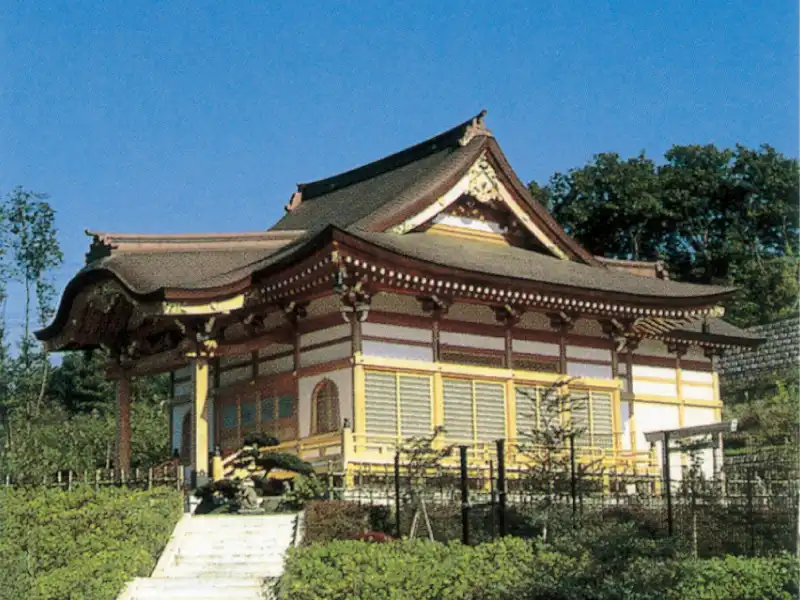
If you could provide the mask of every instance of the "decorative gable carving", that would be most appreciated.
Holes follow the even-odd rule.
[[[458,182],[440,198],[413,216],[389,229],[391,233],[402,234],[414,231],[428,231],[438,233],[450,233],[471,239],[480,238],[484,241],[495,241],[542,251],[562,259],[568,259],[567,254],[544,231],[527,211],[523,203],[510,192],[500,180],[485,152],[472,165]],[[466,218],[461,222],[452,222],[452,207],[461,206],[461,210],[469,210],[469,201],[507,215],[500,221],[504,225],[496,227],[481,225]],[[517,238],[514,234],[518,227],[522,235]],[[475,230],[489,235],[474,234]]]
[[[502,204],[502,196],[499,182],[496,173],[483,155],[470,169],[468,173],[468,178],[467,195],[482,203],[498,202]]]

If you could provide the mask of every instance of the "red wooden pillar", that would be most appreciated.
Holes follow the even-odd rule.
[[[116,467],[118,471],[127,473],[130,471],[131,457],[131,381],[130,376],[124,374],[117,382],[117,412]]]

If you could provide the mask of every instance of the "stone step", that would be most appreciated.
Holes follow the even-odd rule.
[[[277,530],[250,530],[240,531],[220,529],[214,530],[210,529],[203,531],[178,532],[177,536],[181,538],[217,537],[231,539],[235,539],[244,537],[251,538],[292,538],[294,530],[289,528]]]
[[[238,540],[227,542],[224,540],[214,540],[212,541],[204,540],[194,544],[180,544],[177,554],[201,554],[206,553],[213,554],[218,552],[230,554],[249,554],[272,553],[277,548],[287,548],[292,545],[290,540],[283,541],[279,540],[275,541],[269,540],[249,543]]]
[[[203,562],[191,563],[180,563],[170,568],[164,577],[172,579],[194,577],[204,579],[224,577],[277,577],[281,575],[283,570],[283,560],[277,560],[266,562],[246,562],[211,564]]]
[[[213,580],[196,578],[175,579],[153,578],[137,578],[129,586],[119,600],[160,600],[179,599],[210,600],[262,600],[271,596],[262,578],[218,578]]]
[[[262,553],[254,553],[247,551],[239,552],[217,551],[208,551],[208,549],[202,548],[192,552],[186,552],[176,553],[175,558],[175,563],[178,564],[190,561],[198,562],[204,561],[216,564],[224,562],[267,562],[273,560],[282,560],[286,552],[279,549],[275,549]]]

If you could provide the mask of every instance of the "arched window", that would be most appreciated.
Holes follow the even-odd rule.
[[[335,384],[329,379],[325,379],[316,386],[312,398],[313,419],[312,422],[312,434],[318,434],[336,431],[339,429],[339,399],[338,390]]]

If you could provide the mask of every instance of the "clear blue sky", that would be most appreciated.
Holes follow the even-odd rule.
[[[798,14],[795,0],[672,2],[527,1],[517,2],[214,2],[7,2],[0,17],[0,192],[18,185],[51,194],[66,262],[57,279],[60,288],[81,265],[88,241],[82,230],[149,232],[230,231],[264,229],[278,219],[296,183],[327,176],[393,152],[488,109],[488,122],[522,180],[545,180],[554,172],[582,165],[595,153],[612,150],[628,156],[643,150],[656,159],[673,143],[770,144],[790,156],[798,155]],[[12,299],[7,316],[13,323],[21,314],[19,302]]]

